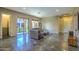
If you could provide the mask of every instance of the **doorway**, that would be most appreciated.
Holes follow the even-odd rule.
[[[2,38],[7,38],[11,35],[9,35],[9,31],[10,19],[10,15],[4,14],[2,14]]]
[[[59,21],[59,31],[63,33],[67,33],[71,30],[72,22],[72,16],[64,16],[60,18]]]

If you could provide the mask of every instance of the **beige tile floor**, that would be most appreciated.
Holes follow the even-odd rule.
[[[52,34],[54,35],[49,35],[44,37],[44,38],[40,40],[30,39],[29,36],[24,36],[23,39],[18,39],[15,37],[11,37],[7,39],[1,39],[0,42],[0,51],[78,51],[79,49],[79,48],[75,48],[75,47],[68,46],[68,41],[67,43],[68,39],[67,41],[68,37],[68,35],[66,34],[63,35],[59,34],[61,35],[57,34]],[[27,38],[24,38],[25,37]]]

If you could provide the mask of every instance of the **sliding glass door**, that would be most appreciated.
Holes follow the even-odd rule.
[[[28,23],[28,19],[24,19],[24,33],[28,34],[29,32],[29,28],[28,25],[29,27]]]
[[[24,23],[23,19],[19,18],[17,20],[17,34],[22,34],[23,33]]]
[[[28,23],[28,19],[26,19],[18,18],[17,21],[17,34],[27,33],[28,35],[29,30],[28,25],[29,27]]]
[[[28,28],[28,19],[20,18],[18,18],[17,21],[17,47],[15,48],[19,48],[16,50],[23,50],[23,47],[25,43],[26,39],[27,38],[29,38],[27,36],[29,31]]]

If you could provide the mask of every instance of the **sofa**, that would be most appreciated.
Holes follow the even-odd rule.
[[[34,28],[30,30],[30,35],[31,39],[35,39],[40,40],[42,37],[43,39],[43,34],[41,29],[37,28]]]

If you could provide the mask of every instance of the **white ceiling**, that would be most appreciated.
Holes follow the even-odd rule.
[[[42,18],[43,17],[55,16],[64,14],[68,14],[72,13],[73,8],[71,7],[5,7],[8,9],[20,12],[31,15]]]

